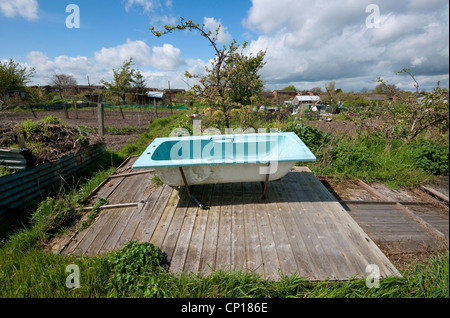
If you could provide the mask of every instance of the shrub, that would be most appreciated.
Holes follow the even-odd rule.
[[[65,125],[63,120],[52,115],[50,115],[42,119],[42,121],[48,124],[52,124]]]
[[[448,174],[449,170],[449,150],[448,145],[434,143],[434,142],[430,140],[420,139],[413,145],[413,156],[415,160],[416,166],[421,169],[434,175]]]
[[[163,278],[163,275],[166,271],[168,264],[166,254],[148,242],[140,243],[137,240],[132,242],[127,242],[124,248],[111,254],[108,260],[109,265],[113,274],[110,278],[108,284],[108,288],[119,295],[126,295],[130,293],[137,295],[141,292],[143,296],[154,296],[158,291],[158,280]]]
[[[373,150],[372,151],[362,143],[356,143],[353,145],[349,145],[345,143],[340,143],[334,148],[335,154],[334,153],[335,159],[334,163],[338,172],[345,172],[350,169],[360,170],[364,171],[376,169],[377,164]]]
[[[319,149],[319,147],[326,143],[330,140],[331,134],[324,132],[320,130],[316,127],[309,126],[304,124],[296,119],[284,129],[286,131],[295,132],[299,137],[308,147],[313,152]]]

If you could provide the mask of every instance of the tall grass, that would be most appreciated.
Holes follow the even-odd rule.
[[[449,257],[448,252],[437,253],[424,261],[410,266],[402,272],[403,278],[389,277],[381,279],[379,288],[367,288],[365,279],[351,280],[340,282],[309,282],[295,275],[284,277],[277,281],[266,280],[253,273],[219,270],[207,276],[192,274],[174,275],[169,272],[163,260],[163,253],[149,244],[140,244],[131,241],[121,250],[101,256],[75,258],[71,256],[56,255],[39,248],[29,248],[26,252],[18,249],[10,249],[6,246],[0,250],[0,297],[125,297],[190,298],[369,298],[403,298],[407,297],[426,298],[449,298]],[[79,266],[80,280],[80,287],[72,290],[66,286],[66,280],[69,274],[65,269],[70,263]]]
[[[181,119],[186,117],[187,111],[177,111],[171,116],[167,117],[163,117],[153,120],[149,127],[149,132],[146,132],[141,135],[138,140],[121,148],[118,152],[118,155],[125,158],[132,155],[140,155],[146,148],[154,138],[163,137],[167,137],[171,132],[174,128],[178,127],[179,123]]]
[[[294,121],[285,126],[284,130],[295,132],[305,143],[317,157],[317,162],[307,164],[314,173],[339,177],[357,178],[369,182],[382,182],[394,188],[401,186],[414,186],[426,182],[436,174],[449,174],[449,163],[448,140],[435,141],[428,139],[419,139],[406,145],[400,140],[386,140],[375,135],[366,134],[354,136],[338,135],[323,132],[315,127],[308,126],[300,122]]]

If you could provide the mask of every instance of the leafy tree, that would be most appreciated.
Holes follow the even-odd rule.
[[[0,61],[0,109],[5,106],[8,98],[8,91],[13,90],[19,90],[24,88],[34,74],[35,70],[32,68],[21,67],[19,63],[14,62],[11,58],[9,61],[4,63]]]
[[[102,80],[101,82],[105,87],[108,91],[106,92],[106,96],[117,96],[117,101],[123,118],[124,120],[124,115],[122,109],[121,104],[125,104],[126,98],[126,94],[131,90],[134,79],[135,71],[132,67],[134,64],[132,57],[128,60],[125,60],[122,66],[118,69],[113,69],[113,80],[109,82]]]
[[[258,73],[264,64],[263,60],[266,52],[261,51],[255,56],[251,55],[245,56],[243,52],[247,45],[245,41],[241,47],[234,40],[228,47],[224,45],[221,49],[217,42],[220,26],[213,32],[205,28],[205,24],[200,25],[195,23],[191,20],[187,21],[181,17],[179,25],[173,26],[164,26],[164,31],[156,31],[153,26],[150,29],[153,35],[159,37],[177,30],[199,31],[201,36],[206,38],[215,51],[215,57],[210,68],[206,68],[207,74],[201,77],[198,75],[185,72],[185,77],[199,79],[199,84],[193,85],[190,92],[202,101],[216,106],[222,109],[225,116],[225,123],[226,127],[230,127],[230,112],[232,108],[239,107],[243,104],[247,104],[252,100],[251,98],[263,90],[263,82]]]
[[[297,90],[294,85],[290,85],[285,87],[281,90],[290,90],[297,91]]]
[[[367,108],[360,119],[360,123],[364,129],[374,131],[384,136],[387,141],[395,139],[400,139],[406,144],[420,136],[425,132],[433,128],[442,133],[448,133],[449,127],[449,92],[448,88],[442,88],[438,85],[421,99],[419,99],[418,89],[416,93],[400,91],[382,79],[378,78],[377,80],[386,92],[398,96],[395,100],[385,102],[382,107],[371,109]],[[409,73],[412,76],[415,81],[414,76]]]
[[[143,98],[146,91],[146,84],[145,79],[141,72],[139,70],[134,72],[134,75],[132,81],[133,85],[132,85],[137,95],[137,96],[136,100],[141,104],[143,104]]]

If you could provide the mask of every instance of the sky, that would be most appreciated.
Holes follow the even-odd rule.
[[[449,0],[260,0],[82,0],[0,0],[0,61],[5,62],[11,58],[22,65],[36,69],[30,85],[48,85],[53,74],[72,74],[80,85],[95,85],[112,79],[112,70],[120,67],[124,61],[132,57],[136,67],[144,76],[148,87],[164,89],[169,87],[187,89],[195,83],[183,76],[186,70],[202,76],[214,57],[214,51],[207,40],[194,31],[177,31],[159,38],[150,33],[150,26],[162,31],[164,25],[176,25],[181,17],[198,23],[213,31],[221,24],[218,40],[220,46],[227,45],[234,39],[239,44],[249,42],[243,54],[255,54],[260,51],[266,51],[265,64],[260,72],[265,89],[274,90],[293,85],[300,91],[318,87],[324,90],[330,81],[335,81],[335,87],[347,91],[373,90],[379,77],[404,90],[415,90],[413,80],[406,74],[396,74],[400,69],[409,68],[419,83],[421,89],[430,90],[440,82],[441,87],[449,87]]]

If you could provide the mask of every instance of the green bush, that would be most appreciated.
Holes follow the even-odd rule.
[[[372,170],[378,167],[374,152],[362,143],[358,143],[353,144],[341,143],[336,146],[334,150],[334,155],[335,159],[334,164],[338,172],[344,172],[355,169],[360,170]]]
[[[52,124],[65,125],[64,121],[63,120],[52,115],[50,115],[42,119],[42,121],[48,124]]]
[[[110,278],[107,286],[118,295],[126,295],[131,293],[135,295],[148,296],[154,296],[158,291],[158,281],[162,280],[167,269],[168,265],[166,254],[148,242],[140,243],[137,240],[132,242],[127,242],[124,248],[110,255],[108,262],[113,274]]]
[[[293,122],[288,125],[284,130],[290,132],[295,132],[311,151],[313,152],[319,149],[319,148],[330,140],[331,134],[324,132],[320,130],[316,127],[309,126],[297,120],[297,117]]]
[[[412,145],[413,149],[412,151],[415,162],[417,167],[421,169],[434,175],[448,174],[449,170],[449,150],[448,145],[434,143],[433,141],[424,139],[420,139]]]

